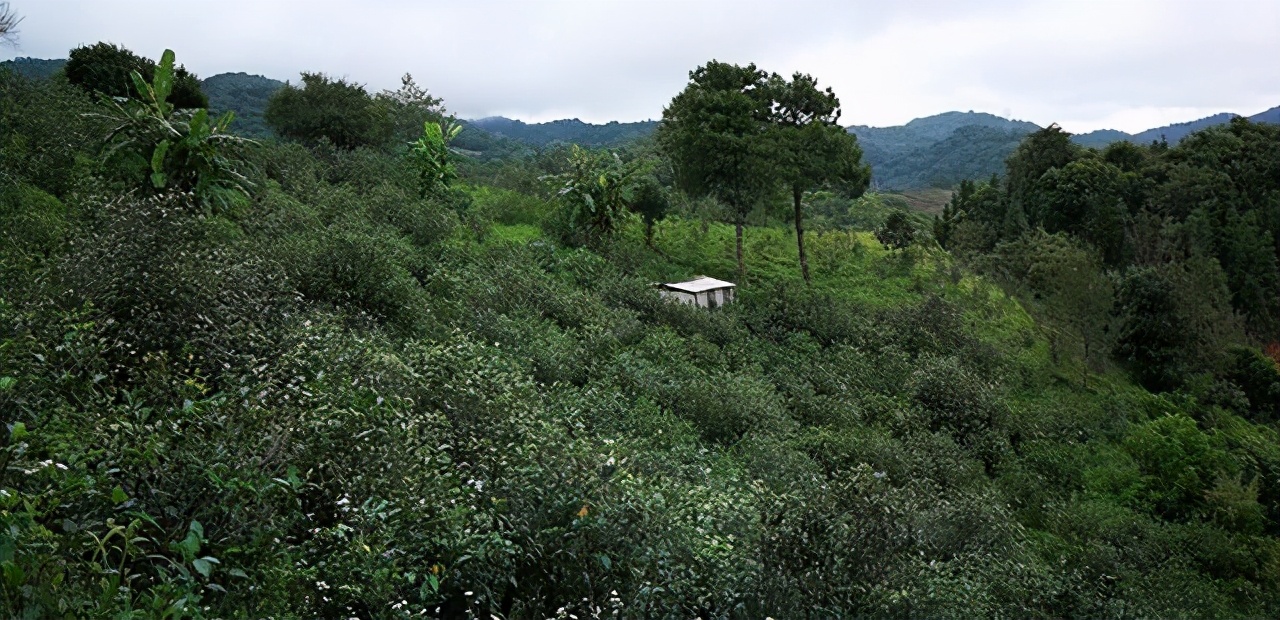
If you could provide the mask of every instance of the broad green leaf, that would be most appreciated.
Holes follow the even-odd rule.
[[[10,441],[19,441],[28,435],[28,433],[24,423],[20,422],[15,422],[12,426],[10,432],[11,434]],[[6,379],[12,379],[7,377],[6,377]]]
[[[158,173],[163,172],[165,159],[172,145],[168,140],[164,140],[157,144],[151,159],[151,165],[152,171]]]
[[[160,62],[156,68],[153,81],[153,86],[155,93],[155,97],[157,104],[163,104],[172,92],[173,85],[175,54],[172,50],[166,49],[162,55]]]
[[[17,383],[17,379],[13,377],[0,377],[0,391],[6,391],[12,388]]]
[[[206,557],[198,558],[192,561],[192,564],[196,571],[205,577],[209,577],[212,573],[213,565],[219,563],[218,559],[207,556]]]
[[[130,76],[135,88],[143,99],[149,103],[154,103],[155,99],[155,94],[151,86],[144,81],[140,73],[136,70],[130,72]]]
[[[127,501],[128,497],[127,495],[120,486],[116,486],[112,491],[112,502],[115,504],[121,504]]]

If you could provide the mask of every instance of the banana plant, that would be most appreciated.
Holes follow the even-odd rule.
[[[551,178],[560,182],[559,197],[571,209],[570,214],[575,227],[586,235],[590,241],[611,235],[628,207],[633,200],[641,169],[633,165],[628,167],[615,153],[596,153],[574,145],[569,156],[569,171]]]
[[[437,122],[429,121],[424,123],[423,135],[416,141],[410,144],[410,156],[418,170],[420,191],[424,197],[436,194],[448,188],[457,177],[456,170],[452,163],[448,144],[462,131],[462,126],[450,117]]]
[[[192,192],[201,205],[212,211],[226,210],[235,194],[247,195],[252,184],[244,172],[248,166],[243,157],[243,149],[257,143],[228,133],[235,114],[229,111],[214,121],[206,109],[178,110],[168,101],[174,86],[174,52],[166,48],[149,84],[137,70],[130,73],[140,99],[131,99],[103,97],[102,102],[109,112],[99,115],[110,119],[115,126],[105,137],[103,161],[113,161],[123,158],[139,158],[150,167],[143,186],[153,191]]]

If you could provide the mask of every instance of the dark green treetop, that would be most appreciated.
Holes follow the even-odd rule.
[[[733,214],[737,231],[737,258],[740,277],[745,271],[742,256],[742,230],[746,216],[775,186],[775,160],[769,134],[772,111],[768,75],[753,64],[739,66],[714,60],[691,72],[689,84],[668,105],[657,133],[659,144],[672,160],[677,185],[694,196],[709,196],[725,203]]]
[[[790,82],[774,74],[768,81],[773,110],[771,131],[776,169],[782,183],[792,196],[799,259],[803,276],[807,283],[810,277],[804,245],[802,200],[804,192],[829,184],[836,185],[852,198],[865,192],[870,180],[870,168],[861,163],[862,154],[855,137],[839,125],[840,103],[831,88],[819,89],[815,77],[796,72]]]
[[[136,70],[147,84],[154,80],[157,68],[156,62],[138,55],[123,47],[104,42],[100,42],[90,46],[82,46],[71,50],[65,69],[68,81],[89,91],[103,94],[109,97],[141,98],[145,95],[138,90],[129,74]],[[198,77],[180,65],[173,70],[173,87],[166,101],[177,109],[208,108],[208,99],[201,89]]]
[[[306,142],[315,142],[325,138],[341,149],[353,149],[364,146],[380,146],[386,144],[392,135],[393,125],[388,109],[369,94],[363,85],[350,82],[343,78],[331,78],[325,74],[303,72],[301,86],[287,84],[270,98],[264,116],[266,121],[278,135]]]

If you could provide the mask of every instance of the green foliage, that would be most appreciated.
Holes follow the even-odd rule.
[[[420,128],[426,123],[439,123],[446,134],[453,133],[453,136],[445,135],[445,141],[450,142],[461,128],[452,117],[446,115],[442,99],[431,95],[427,90],[417,85],[412,76],[407,73],[401,78],[402,86],[394,91],[383,91],[377,95],[377,100],[390,108],[390,115],[394,124],[394,134],[396,138],[407,142],[419,137]]]
[[[261,76],[238,72],[217,74],[201,81],[201,89],[208,94],[210,115],[219,116],[229,111],[235,113],[237,132],[247,137],[264,138],[271,136],[271,131],[263,117],[270,98],[285,82]]]
[[[557,195],[561,201],[568,227],[560,236],[568,244],[578,240],[594,245],[610,237],[619,225],[634,198],[641,170],[634,165],[625,165],[616,154],[589,151],[575,145],[570,149],[567,172],[549,177],[548,181],[558,181],[560,185]]]
[[[207,109],[199,109],[189,113],[177,110],[167,101],[174,87],[174,52],[166,49],[149,85],[137,71],[130,73],[140,97],[122,102],[104,98],[103,105],[110,110],[103,115],[114,126],[105,137],[106,148],[103,157],[109,163],[145,176],[138,184],[156,190],[170,190],[193,193],[205,207],[218,211],[230,209],[237,195],[246,196],[252,184],[241,169],[245,166],[242,150],[253,142],[228,133],[234,116],[230,111],[215,121],[210,119]]]
[[[1124,222],[1127,212],[1123,200],[1120,169],[1094,158],[1087,158],[1074,161],[1061,167],[1054,167],[1043,174],[1037,183],[1038,191],[1029,219],[1038,223],[1049,233],[1066,232],[1092,245],[1099,250],[1108,265],[1117,265],[1123,260]]]
[[[908,215],[903,211],[894,211],[888,217],[883,225],[876,232],[876,238],[882,244],[887,247],[900,250],[912,244],[915,240],[916,230]]]
[[[69,228],[69,220],[66,207],[54,197],[34,187],[23,184],[15,184],[0,191],[0,266],[4,269],[14,268],[52,256],[60,249]]]
[[[728,205],[740,234],[746,216],[772,189],[774,180],[768,133],[772,103],[767,86],[767,74],[751,64],[744,67],[715,61],[691,71],[689,84],[664,110],[663,121],[657,133],[658,142],[672,161],[678,185],[689,194],[710,196]],[[740,240],[738,246],[739,277],[744,273]]]
[[[1116,308],[1120,322],[1116,352],[1125,360],[1133,364],[1135,372],[1142,383],[1154,390],[1174,389],[1192,374],[1215,370],[1220,362],[1217,358],[1226,346],[1239,338],[1230,308],[1226,304],[1225,282],[1220,268],[1211,259],[1164,266],[1129,270],[1119,283],[1116,293]]]
[[[1083,385],[1056,372],[1075,351],[1050,339],[1105,308],[1100,254],[1072,235],[985,229],[1006,274],[978,277],[932,244],[889,250],[870,233],[903,204],[892,195],[810,193],[812,284],[802,284],[795,238],[763,208],[748,214],[750,275],[735,303],[712,312],[662,300],[650,283],[698,274],[727,276],[735,267],[736,226],[695,217],[718,207],[669,191],[662,158],[638,148],[601,163],[640,170],[628,209],[641,211],[644,192],[671,199],[672,214],[651,225],[618,209],[607,243],[571,249],[540,233],[556,202],[536,177],[571,172],[570,148],[472,171],[468,184],[422,198],[414,169],[401,153],[271,142],[246,153],[257,190],[242,209],[205,210],[190,193],[114,187],[76,157],[45,160],[68,168],[45,171],[1,161],[4,256],[0,319],[0,611],[3,617],[657,617],[1275,617],[1280,609],[1280,436],[1261,408],[1279,376],[1254,347],[1217,354],[1234,341],[1227,271],[1198,249],[1207,220],[1153,237],[1181,253],[1118,273],[1120,334],[1154,335],[1161,324],[1193,336],[1184,343],[1125,343],[1181,347],[1170,360],[1183,391],[1156,395],[1101,367]],[[954,248],[968,224],[1005,221],[998,184],[967,186],[952,215]],[[20,124],[0,127],[8,145],[58,134],[26,114],[33,96],[10,108]],[[1168,314],[1145,328],[1138,306],[1172,300]],[[60,195],[32,179],[66,179]]]
[[[792,196],[798,251],[802,275],[806,282],[811,280],[804,245],[803,210],[802,198],[806,191],[827,184],[837,185],[847,197],[856,198],[865,191],[870,181],[870,168],[861,163],[861,151],[858,147],[856,137],[839,126],[839,101],[830,88],[819,92],[815,78],[797,72],[789,83],[777,76],[770,77],[769,87],[773,98],[772,138],[775,142],[773,149],[778,173],[784,186],[788,188]]]
[[[333,79],[321,73],[303,72],[301,87],[287,84],[272,95],[264,113],[264,119],[277,135],[311,144],[326,140],[340,149],[352,149],[363,146],[383,146],[391,139],[393,124],[387,107],[370,96],[362,85],[347,82],[344,78]]]
[[[59,197],[65,197],[83,177],[89,152],[105,130],[99,119],[91,114],[96,110],[91,98],[81,90],[61,81],[28,79],[14,72],[0,71],[0,182],[11,184],[26,182]]]
[[[1248,347],[1235,347],[1230,350],[1230,365],[1226,373],[1226,378],[1238,386],[1243,392],[1249,403],[1249,409],[1254,420],[1263,423],[1275,421],[1280,418],[1280,369],[1275,361],[1256,349]]]
[[[864,160],[874,170],[874,187],[881,191],[928,188],[953,188],[963,179],[981,179],[1004,173],[1006,160],[1026,137],[1041,128],[1029,122],[1013,121],[989,114],[970,112],[948,112],[914,120],[902,126],[884,127],[853,126],[848,130],[857,136],[864,153]]]
[[[1007,286],[1022,293],[1029,307],[1043,318],[1052,357],[1058,361],[1069,350],[1074,358],[1077,353],[1084,362],[1086,381],[1088,368],[1100,369],[1103,355],[1110,350],[1111,316],[1114,294],[1112,281],[1102,270],[1101,261],[1096,251],[1067,235],[1060,233],[1052,235],[1039,231],[997,246],[984,270],[997,275]]]
[[[410,144],[409,156],[418,172],[419,192],[423,197],[435,195],[448,189],[457,177],[457,172],[452,162],[448,145],[462,130],[462,126],[451,123],[426,121],[423,125],[423,132],[416,142]]]
[[[71,50],[64,71],[69,82],[91,93],[96,93],[109,98],[147,98],[146,89],[140,87],[131,77],[132,72],[137,72],[145,83],[152,83],[165,60],[158,64],[154,61],[138,56],[126,48],[105,42],[100,42],[91,46],[82,46]],[[170,85],[162,100],[177,109],[207,108],[209,104],[208,98],[201,89],[199,78],[181,66],[164,69],[169,74]]]

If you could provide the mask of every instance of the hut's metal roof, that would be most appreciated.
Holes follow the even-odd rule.
[[[663,288],[691,293],[697,293],[712,290],[726,288],[734,288],[737,286],[733,283],[708,277],[702,277],[693,280],[677,283],[667,283],[662,285]]]

